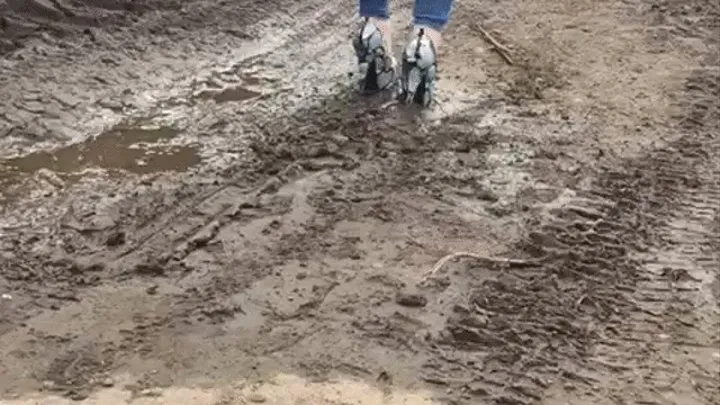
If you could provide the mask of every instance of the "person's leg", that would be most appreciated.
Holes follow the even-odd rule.
[[[395,61],[391,54],[392,50],[390,43],[390,21],[389,0],[359,0],[359,13],[363,21],[353,42],[358,61],[362,91],[374,91],[384,89],[392,85],[395,79]]]
[[[376,25],[383,35],[387,37],[386,42],[389,41],[390,26],[389,23],[390,19],[389,0],[360,0],[359,11],[360,16],[367,19],[372,23]]]
[[[388,0],[359,0],[359,12],[361,17],[368,18],[377,18],[383,20],[388,20],[390,16]]]
[[[453,0],[416,0],[414,11],[414,24],[417,29],[424,28],[426,33],[431,39],[436,47],[440,46],[441,34],[447,25],[449,21],[453,5]]]
[[[403,52],[402,75],[399,91],[405,102],[416,102],[427,107],[434,99],[435,95],[437,66],[437,49],[441,41],[441,35],[449,21],[453,5],[453,0],[415,0],[414,17],[415,28],[413,38],[408,44]]]

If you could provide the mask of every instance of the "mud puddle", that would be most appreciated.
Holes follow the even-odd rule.
[[[126,171],[137,174],[146,174],[165,171],[184,171],[200,162],[196,148],[189,146],[163,145],[162,143],[178,135],[179,130],[168,127],[150,127],[126,125],[116,127],[84,142],[71,145],[51,151],[40,151],[16,158],[0,161],[0,184],[4,189],[19,183],[24,179],[42,171],[51,171],[61,177],[70,178],[88,169],[95,168]]]
[[[262,93],[254,91],[242,86],[235,86],[222,90],[223,91],[206,90],[200,93],[196,98],[203,99],[211,99],[218,103],[223,103],[235,101],[246,101],[260,96]]]
[[[212,100],[219,104],[230,102],[240,102],[250,100],[258,97],[264,94],[258,88],[263,81],[255,72],[249,72],[241,75],[241,84],[231,86],[226,88],[208,89],[203,90],[195,96],[196,99],[205,100]]]

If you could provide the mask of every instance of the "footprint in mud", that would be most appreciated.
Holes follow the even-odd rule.
[[[19,183],[29,175],[49,172],[62,177],[72,177],[87,169],[94,168],[125,171],[137,174],[145,174],[166,171],[184,171],[200,162],[200,158],[195,148],[190,146],[168,146],[160,143],[178,135],[178,130],[167,127],[148,128],[140,126],[118,126],[101,134],[95,138],[50,151],[40,151],[16,158],[0,161],[0,186],[4,189]]]

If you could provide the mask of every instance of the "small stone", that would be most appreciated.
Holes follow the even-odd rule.
[[[248,396],[248,400],[252,403],[265,403],[267,399],[263,396],[259,394],[255,393],[252,394]]]
[[[157,284],[154,284],[146,289],[146,293],[149,295],[153,295],[157,294],[157,291],[159,287]]]
[[[47,380],[42,383],[43,387],[43,389],[47,390],[51,390],[55,388],[55,382],[48,380]]]
[[[492,202],[496,202],[500,199],[499,198],[492,190],[486,189],[482,189],[477,192],[476,197],[481,200],[486,201]]]
[[[383,371],[380,372],[377,378],[378,381],[387,384],[391,384],[392,382],[392,377],[388,372],[383,370]]]
[[[96,103],[101,107],[109,109],[119,111],[117,110],[122,110],[123,106],[121,102],[117,100],[105,99],[101,100]]]
[[[46,181],[51,185],[56,188],[64,188],[65,183],[57,174],[46,168],[42,168],[37,171],[38,176]]]
[[[95,231],[100,231],[112,228],[116,225],[116,220],[109,215],[103,214],[95,214],[90,220],[90,226],[85,229]]]
[[[506,93],[511,91],[512,90],[512,86],[505,82],[497,82],[495,86],[499,91],[504,92]]]
[[[100,382],[101,386],[106,387],[113,387],[114,385],[115,384],[113,379],[109,377],[104,379]]]
[[[403,306],[410,307],[425,307],[428,302],[427,298],[420,294],[404,292],[399,292],[396,297],[396,303]]]
[[[206,84],[210,87],[216,88],[218,89],[222,89],[225,87],[223,82],[222,82],[216,78],[212,77],[206,80]]]
[[[338,134],[334,135],[332,135],[331,138],[335,143],[339,145],[343,145],[349,142],[349,138],[346,136]]]
[[[165,268],[159,264],[155,263],[138,263],[134,269],[135,273],[142,274],[142,275],[159,276],[165,274]]]
[[[140,395],[146,397],[160,397],[162,394],[159,389],[155,389],[147,388],[149,389],[145,389],[140,392]]]
[[[220,223],[217,221],[213,221],[213,222],[196,234],[190,241],[191,246],[197,248],[206,246],[217,234],[217,233],[220,228]]]
[[[111,233],[106,241],[106,245],[112,247],[119,246],[124,244],[126,239],[125,237],[125,233],[121,231]]]
[[[74,401],[82,401],[88,398],[89,394],[85,391],[79,391],[71,390],[66,393],[67,397]]]

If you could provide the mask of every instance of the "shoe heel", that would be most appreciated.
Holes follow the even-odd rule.
[[[369,63],[365,65],[367,65],[367,69],[363,78],[362,88],[363,92],[367,93],[371,92],[375,92],[379,90],[377,79],[377,68],[376,59],[374,59]]]

